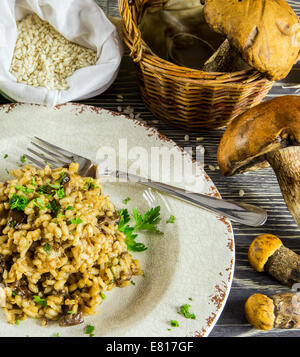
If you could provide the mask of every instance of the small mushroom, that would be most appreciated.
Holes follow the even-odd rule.
[[[232,176],[232,175],[265,167],[271,165],[276,175],[284,198],[288,208],[298,226],[300,227],[300,96],[283,96],[263,102],[247,111],[234,119],[227,128],[220,142],[218,150],[218,162],[221,172],[226,176]]]
[[[278,328],[285,329],[296,328],[300,326],[300,317],[299,310],[300,296],[296,293],[292,292],[288,292],[269,296],[271,297],[261,294],[252,294],[247,300],[245,304],[245,316],[249,323],[258,329],[265,330],[269,330],[273,328]]]
[[[285,0],[200,0],[204,7],[204,16],[207,23],[215,32],[225,36],[233,47],[238,50],[245,62],[262,73],[265,73],[270,80],[280,80],[286,77],[292,67],[297,61],[300,50],[300,25],[298,17],[289,5]]]
[[[281,240],[277,236],[269,234],[264,234],[255,238],[251,244],[248,251],[248,259],[251,265],[256,271],[261,272],[265,271],[274,277],[284,285],[291,286],[296,283],[300,283],[300,256],[290,249],[284,246]]]

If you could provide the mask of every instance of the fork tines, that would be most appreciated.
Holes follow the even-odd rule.
[[[42,168],[47,164],[54,168],[62,166],[70,165],[70,162],[74,161],[74,154],[68,151],[37,137],[33,138],[39,142],[37,143],[31,140],[31,144],[41,151],[41,152],[36,151],[30,148],[26,149],[32,154],[43,160],[42,162],[31,156],[32,155],[25,154],[26,158],[31,161],[39,167]]]

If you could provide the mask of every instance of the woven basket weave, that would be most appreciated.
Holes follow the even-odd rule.
[[[188,130],[214,129],[224,127],[234,118],[248,109],[260,103],[274,84],[254,69],[230,73],[223,73],[205,72],[184,67],[178,66],[155,55],[143,40],[138,25],[138,20],[147,6],[162,6],[169,0],[119,0],[119,6],[122,19],[124,40],[130,51],[130,55],[136,65],[138,83],[143,100],[153,114],[175,126]]]

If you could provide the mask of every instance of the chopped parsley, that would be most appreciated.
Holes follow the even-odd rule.
[[[8,156],[8,154],[5,154],[3,158],[6,159]]]
[[[46,207],[50,209],[52,213],[56,214],[58,212],[59,208],[59,206],[55,200],[53,200],[49,203],[51,204],[46,205],[48,206]]]
[[[81,188],[83,188],[83,190],[87,190],[94,189],[95,187],[94,183],[93,183],[91,178],[87,181],[86,181],[85,185]]]
[[[62,187],[56,191],[58,198],[61,199],[65,197],[65,195],[64,188]]]
[[[68,314],[74,314],[76,312],[72,311],[67,311]]]
[[[106,295],[102,292],[101,291],[101,296],[104,301],[106,299]]]
[[[135,286],[136,285],[134,281],[131,280],[130,283]]]
[[[16,296],[16,292],[14,291],[12,291],[12,297],[15,297]]]
[[[131,199],[132,198],[128,197],[123,200],[123,204],[127,204]]]
[[[55,337],[60,337],[59,333],[56,333]]]
[[[19,325],[20,323],[20,319],[17,319],[16,321],[16,325]]]
[[[34,295],[33,297],[33,301],[37,304],[39,304],[43,306],[44,307],[48,306],[47,305],[46,299],[41,299],[38,295]]]
[[[169,219],[165,222],[168,223],[174,223],[175,221],[175,216],[174,215],[170,215]]]
[[[194,300],[190,297],[189,300],[192,301]]]
[[[93,333],[95,328],[95,327],[91,325],[87,325],[85,329],[85,334],[87,334],[91,337],[95,336],[94,335]]]
[[[77,224],[75,225],[82,223],[82,220],[78,217],[74,218],[73,218],[69,221],[73,224]]]
[[[64,210],[71,210],[71,211],[75,208],[73,206],[69,206]]]
[[[36,186],[36,177],[33,177],[31,183],[31,185]]]
[[[179,327],[179,324],[177,320],[172,320],[171,322],[170,320],[170,325],[173,327]]]
[[[25,155],[22,155],[20,158],[21,163],[25,163],[26,162],[26,158]]]
[[[21,195],[13,194],[10,199],[9,201],[9,205],[11,210],[15,209],[20,211],[24,211],[29,201],[25,196]]]
[[[13,228],[17,225],[17,221],[13,220],[9,222],[9,226]]]
[[[33,200],[33,207],[37,206],[40,210],[44,210],[48,207],[44,204],[46,203],[39,197],[36,198],[31,201],[32,202]]]
[[[50,245],[48,244],[50,243],[46,243],[43,247],[44,251],[49,255],[51,254],[52,249]]]
[[[187,304],[180,306],[180,310],[179,314],[183,315],[185,318],[190,319],[196,319],[196,317],[194,313],[189,312],[189,309],[191,306]]]
[[[57,214],[57,218],[64,217],[64,214],[61,212],[60,212]]]
[[[54,184],[49,184],[47,185],[55,190],[57,190],[61,188],[61,185],[57,184],[56,185]]]
[[[14,187],[16,188],[16,189],[20,191],[21,191],[27,195],[28,194],[34,192],[34,189],[25,187],[23,186],[18,186],[20,185]]]
[[[59,180],[57,181],[61,184],[65,178],[66,173],[64,170],[61,174],[61,176]]]

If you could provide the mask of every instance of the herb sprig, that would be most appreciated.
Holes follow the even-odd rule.
[[[156,206],[158,207],[152,208],[145,213],[143,217],[136,208],[133,208],[132,214],[135,221],[135,225],[133,226],[129,225],[130,219],[130,215],[127,209],[123,209],[119,211],[120,219],[118,226],[119,231],[123,232],[126,237],[126,243],[129,251],[141,252],[146,250],[147,248],[144,244],[136,241],[138,234],[134,233],[137,231],[145,231],[155,233],[162,233],[157,229],[157,225],[160,220],[160,206]]]

